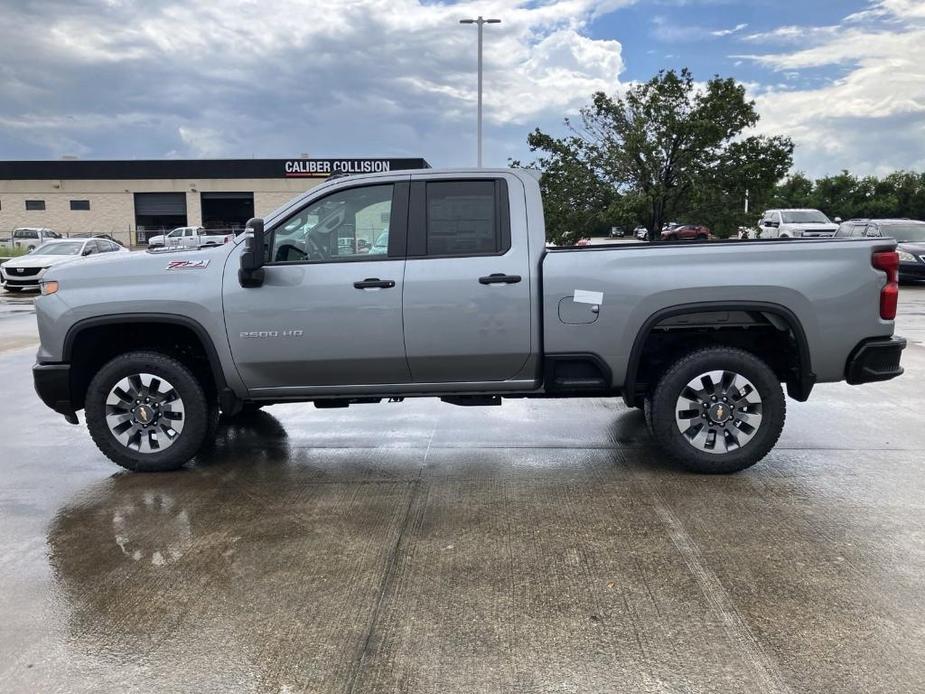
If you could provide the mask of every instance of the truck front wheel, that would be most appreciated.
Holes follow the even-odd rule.
[[[98,447],[110,460],[132,471],[155,472],[179,469],[201,449],[213,415],[201,384],[185,365],[169,356],[154,352],[132,352],[114,358],[100,369],[90,382],[85,398],[86,421],[91,436]]]
[[[680,359],[665,373],[654,390],[647,412],[647,419],[656,442],[671,456],[692,472],[713,474],[738,472],[757,463],[773,448],[783,429],[786,407],[780,382],[766,363],[748,352],[734,348],[714,347],[695,351]]]

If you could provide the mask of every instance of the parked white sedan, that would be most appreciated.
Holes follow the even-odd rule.
[[[0,266],[0,279],[5,290],[9,292],[19,292],[25,289],[38,289],[41,278],[49,267],[67,262],[71,262],[94,255],[113,252],[128,253],[127,249],[106,239],[96,238],[56,240],[43,244],[27,255],[11,259]]]

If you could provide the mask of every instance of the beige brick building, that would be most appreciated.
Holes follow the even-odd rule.
[[[107,233],[124,243],[133,244],[143,243],[148,236],[180,226],[203,226],[214,229],[239,229],[249,217],[267,214],[295,196],[315,186],[332,174],[428,168],[424,159],[245,159],[241,160],[174,160],[102,161],[80,160],[0,162],[0,237],[7,237],[12,229],[24,227],[45,227],[64,235],[79,233]]]

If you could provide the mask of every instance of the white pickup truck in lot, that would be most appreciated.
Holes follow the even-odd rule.
[[[105,455],[126,468],[142,471],[173,470],[192,458],[215,432],[219,409],[228,416],[271,403],[309,401],[317,407],[342,407],[415,397],[436,397],[455,405],[500,405],[505,398],[622,397],[629,406],[642,407],[656,443],[692,471],[729,473],[753,465],[771,450],[783,429],[786,409],[782,383],[792,398],[805,401],[816,383],[881,381],[899,376],[904,339],[892,336],[898,296],[896,240],[886,239],[660,242],[547,249],[539,181],[525,170],[426,170],[343,177],[320,185],[263,219],[251,220],[248,232],[219,247],[131,254],[83,268],[78,262],[48,269],[36,307],[41,343],[33,373],[40,398],[74,424],[83,408],[91,436]],[[388,219],[382,254],[341,242],[363,229],[375,230]],[[871,417],[859,417],[859,426],[879,426]]]
[[[196,248],[220,245],[228,242],[234,238],[234,234],[210,234],[202,227],[178,227],[167,234],[153,236],[148,239],[148,248]]]
[[[10,237],[6,238],[0,238],[0,255],[3,248],[24,248],[31,252],[34,249],[49,241],[62,238],[59,234],[47,228],[34,228],[24,227],[13,230]]]

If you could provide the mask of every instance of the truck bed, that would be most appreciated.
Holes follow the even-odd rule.
[[[888,239],[831,240],[833,239],[651,243],[646,242],[549,249],[542,260],[544,311],[544,348],[547,353],[596,353],[606,362],[615,383],[623,382],[636,338],[655,316],[668,316],[676,307],[696,307],[712,311],[730,311],[740,307],[777,307],[797,320],[803,329],[817,382],[831,382],[843,379],[848,355],[862,339],[893,334],[893,323],[880,319],[878,298],[885,276],[871,266],[871,256],[874,251],[895,249],[895,242]],[[601,300],[596,313],[590,300],[598,292]]]

